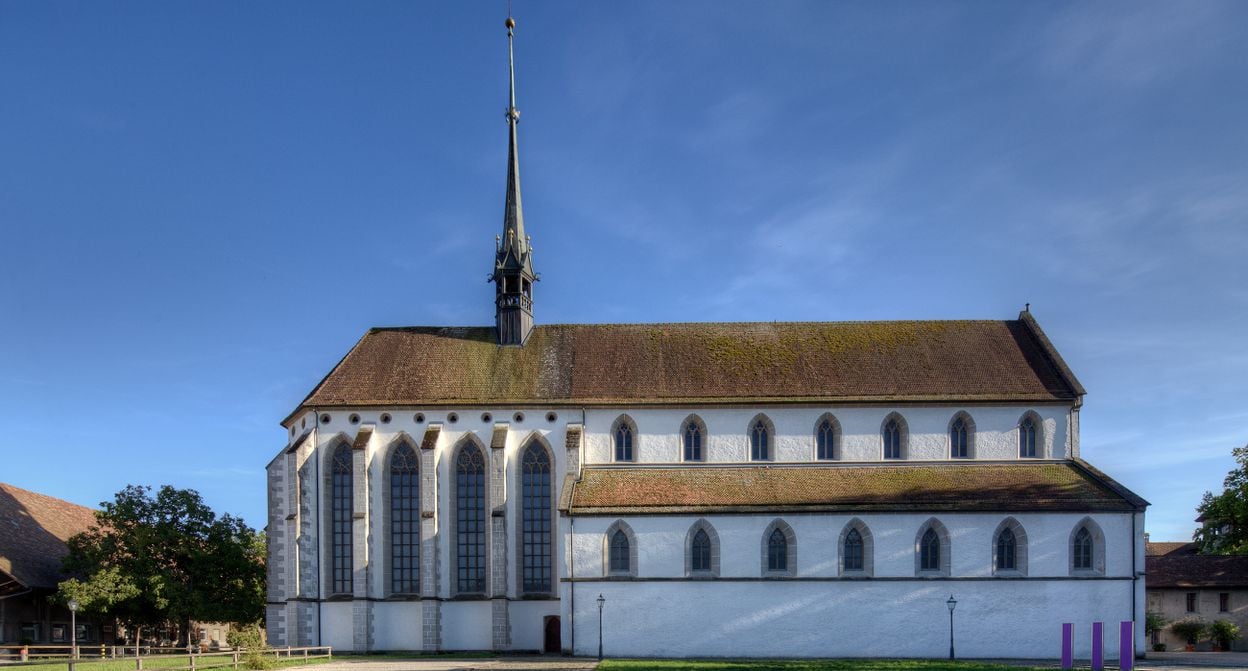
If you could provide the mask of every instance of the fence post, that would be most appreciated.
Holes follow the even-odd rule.
[[[188,656],[190,661],[189,665],[190,671],[195,671],[196,667],[195,659],[195,655],[193,653]]]
[[[303,656],[305,663],[306,664],[308,660],[308,649],[305,647],[303,650]]]
[[[141,656],[136,656],[135,661],[136,659],[136,671],[142,671],[143,667],[143,661]]]
[[[233,662],[233,669],[237,670],[239,665],[239,653],[236,649],[232,654]]]

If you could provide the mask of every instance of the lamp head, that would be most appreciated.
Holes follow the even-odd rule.
[[[74,599],[70,599],[67,604],[70,611],[76,612],[79,608],[79,603]]]
[[[606,599],[600,594],[596,601],[600,610],[604,607]]]
[[[954,598],[952,594],[946,602],[947,607],[952,614],[957,604],[957,602]]]

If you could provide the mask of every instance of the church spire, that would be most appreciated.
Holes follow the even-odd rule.
[[[509,15],[505,22],[508,36],[509,62],[509,105],[506,111],[509,139],[503,232],[496,242],[496,259],[492,279],[496,285],[496,320],[498,345],[523,345],[533,328],[532,307],[532,283],[538,279],[532,269],[530,244],[524,228],[520,186],[517,129],[520,114],[516,105],[514,51],[514,36],[515,20]]]

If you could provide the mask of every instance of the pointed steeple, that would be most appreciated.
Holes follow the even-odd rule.
[[[506,21],[509,55],[509,105],[506,111],[509,138],[507,175],[503,229],[502,235],[496,240],[496,258],[492,279],[496,285],[496,322],[499,345],[523,345],[533,327],[532,308],[532,283],[538,280],[532,268],[530,243],[524,228],[520,184],[517,128],[520,113],[516,105],[514,51],[514,19],[509,16]]]

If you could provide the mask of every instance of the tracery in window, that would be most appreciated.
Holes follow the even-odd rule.
[[[691,570],[695,572],[709,572],[711,569],[711,542],[707,533],[702,529],[698,529],[691,542]]]
[[[704,461],[705,457],[703,449],[704,432],[701,424],[695,417],[691,417],[685,421],[682,434],[683,460],[689,462],[699,462]]]
[[[835,419],[830,415],[825,415],[817,421],[815,436],[816,440],[816,460],[833,460],[838,458],[839,427]]]
[[[523,591],[527,593],[548,593],[552,591],[552,516],[551,463],[549,454],[541,443],[535,440],[527,446],[522,459],[521,486],[522,508],[521,532],[522,558],[521,578]]]
[[[403,443],[396,448],[391,457],[389,476],[390,480],[391,592],[397,594],[419,594],[420,508],[419,489],[419,465],[416,453],[408,444]]]
[[[758,417],[750,424],[750,434],[751,460],[756,461],[766,461],[771,459],[771,452],[770,448],[771,436],[771,430],[768,422],[762,417]]]
[[[1035,417],[1029,412],[1020,422],[1018,431],[1019,447],[1019,454],[1020,458],[1035,458],[1040,456],[1037,445],[1039,432],[1038,423]]]
[[[768,542],[768,571],[788,571],[788,543],[782,530],[778,528],[771,532]]]
[[[843,548],[844,555],[843,566],[845,571],[862,571],[864,568],[864,554],[863,541],[861,535],[857,529],[851,529],[846,537]]]
[[[883,458],[887,460],[897,460],[904,459],[906,437],[906,428],[900,417],[894,413],[885,422],[881,430],[881,434],[883,445]]]
[[[456,504],[456,588],[459,593],[480,594],[485,593],[486,567],[486,539],[485,472],[484,459],[479,447],[474,442],[466,442],[460,450],[456,460],[455,500]]]
[[[331,536],[332,558],[331,572],[332,594],[350,594],[353,588],[352,575],[352,551],[353,547],[352,512],[353,486],[352,467],[352,453],[349,445],[342,443],[333,451],[331,470]]]
[[[1002,530],[997,539],[996,558],[996,570],[1001,571],[1012,571],[1017,570],[1016,553],[1016,541],[1013,532],[1008,528]]]
[[[630,545],[629,540],[623,529],[615,531],[610,540],[610,549],[609,562],[610,572],[613,574],[621,573],[626,574],[630,572]]]
[[[626,417],[621,417],[616,423],[612,436],[614,452],[614,460],[618,462],[630,462],[634,460],[634,429],[630,420]]]
[[[1073,554],[1073,565],[1075,569],[1082,570],[1091,570],[1093,567],[1093,545],[1092,536],[1086,527],[1081,527],[1076,533],[1072,548]]]
[[[953,458],[968,458],[971,456],[970,449],[970,441],[971,431],[968,420],[963,414],[959,413],[950,424],[949,432],[950,446],[950,456]]]
[[[933,529],[929,528],[924,534],[920,543],[920,569],[926,571],[936,571],[940,570],[940,544],[938,535]]]

